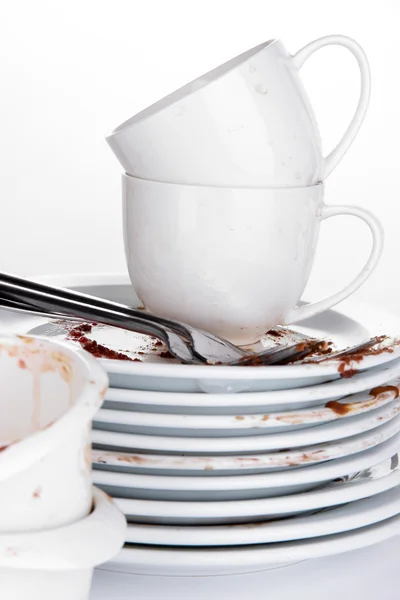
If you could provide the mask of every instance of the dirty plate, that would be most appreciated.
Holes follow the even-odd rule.
[[[242,452],[261,452],[319,444],[339,440],[375,429],[397,417],[400,412],[400,398],[389,401],[398,395],[398,388],[393,385],[390,390],[382,395],[389,403],[369,412],[348,418],[325,423],[317,426],[304,429],[259,435],[248,435],[224,437],[185,437],[181,435],[167,434],[163,436],[129,433],[130,429],[135,430],[134,419],[129,419],[130,425],[114,422],[122,411],[101,411],[94,416],[92,438],[94,444],[107,447],[137,449],[161,452],[186,453],[237,453],[238,449]],[[130,417],[132,413],[122,413],[123,416]]]
[[[112,387],[183,392],[214,392],[219,393],[284,389],[313,385],[353,374],[384,364],[400,356],[400,347],[366,356],[357,361],[328,360],[318,364],[306,364],[264,367],[186,366],[160,357],[160,350],[151,338],[117,329],[98,326],[89,334],[97,343],[135,359],[135,361],[101,359],[108,372]],[[400,318],[372,307],[366,307],[352,300],[345,300],[339,310],[328,310],[318,316],[303,321],[294,331],[303,335],[331,340],[338,350],[366,341],[377,335],[396,337],[400,330]],[[36,277],[37,281],[78,290],[82,292],[136,306],[140,305],[126,276],[92,275],[81,275]],[[66,335],[64,329],[37,318],[33,327],[35,333],[49,336]],[[277,339],[268,335],[256,349],[270,345]],[[279,339],[280,343],[287,338],[294,339],[290,332]],[[25,324],[33,322],[31,317]]]
[[[267,544],[227,547],[203,548],[186,548],[146,545],[127,544],[116,558],[109,562],[104,568],[127,573],[177,577],[231,575],[270,570],[298,562],[351,551],[376,544],[400,534],[400,517],[398,515],[379,523],[348,532],[305,540]]]
[[[400,482],[400,476],[398,472],[393,472],[386,476],[386,491],[381,492],[381,488],[377,486],[378,492],[372,492],[373,496],[367,491],[367,485],[364,481],[364,495],[363,499],[350,502],[344,505],[319,512],[312,515],[302,515],[279,520],[238,525],[191,525],[178,527],[169,525],[150,525],[132,522],[128,527],[126,542],[137,544],[146,544],[170,546],[235,546],[245,544],[263,544],[313,538],[353,530],[379,522],[397,515],[400,510],[400,488],[396,487]]]
[[[256,454],[244,454],[240,448],[236,450],[236,454],[196,456],[173,454],[157,454],[146,452],[142,453],[137,451],[128,452],[100,450],[96,448],[93,452],[93,463],[118,467],[133,466],[155,474],[172,474],[181,475],[192,472],[195,476],[201,472],[208,471],[223,473],[234,475],[253,471],[265,472],[269,469],[281,470],[286,468],[290,469],[349,456],[379,445],[396,435],[400,430],[400,415],[385,424],[375,428],[370,431],[333,442],[311,446],[292,449],[282,449],[282,451]],[[110,432],[93,432],[95,444],[98,434],[104,435]],[[124,434],[114,434],[109,435],[123,436]],[[124,435],[129,439],[129,434]]]
[[[354,425],[355,416],[368,413],[384,406],[399,396],[400,378],[398,377],[383,386],[379,386],[368,391],[348,396],[340,401],[333,401],[313,408],[282,412],[268,412],[255,414],[213,415],[172,414],[160,412],[155,412],[112,410],[113,404],[109,403],[95,415],[95,420],[99,428],[108,428],[115,432],[125,432],[150,435],[181,436],[197,437],[212,436],[220,437],[229,436],[246,436],[293,431],[323,424],[331,421],[346,420],[350,418]]]
[[[93,481],[110,494],[117,497],[139,499],[208,501],[241,500],[274,497],[298,493],[319,487],[335,479],[352,477],[361,472],[363,477],[373,477],[377,466],[390,460],[390,464],[393,469],[397,466],[397,451],[400,446],[400,437],[398,433],[391,439],[375,448],[344,458],[300,468],[259,474],[243,474],[235,476],[221,476],[212,471],[202,471],[197,476],[155,475],[144,474],[133,464],[122,467],[94,462]]]
[[[280,529],[278,519],[349,503],[365,498],[376,496],[373,506],[375,518],[379,520],[391,517],[400,512],[400,473],[397,460],[394,470],[390,461],[375,470],[375,475],[367,474],[364,479],[362,475],[355,478],[330,483],[320,489],[282,497],[226,502],[196,502],[143,500],[114,498],[115,503],[126,516],[128,522],[167,525],[212,525],[236,523],[248,524],[271,520],[271,537],[266,532],[267,523],[263,523],[263,539],[255,537],[260,533],[243,533],[242,541],[234,535],[223,531],[219,543],[211,535],[207,544],[207,535],[192,535],[192,542],[183,533],[174,540],[172,534],[169,540],[169,545],[184,545],[219,545],[247,543],[259,543],[277,541],[285,541],[290,539],[290,521],[283,521],[284,538],[279,539]],[[373,520],[357,524],[356,516],[358,511],[354,509],[353,514],[355,527],[371,524]],[[160,534],[157,539],[148,539],[147,543],[167,543],[167,537],[161,542]],[[389,490],[393,490],[389,494],[383,495]],[[131,541],[138,543],[138,538]],[[142,538],[140,543],[146,543]],[[387,503],[385,512],[385,499]]]
[[[287,411],[309,408],[353,394],[379,387],[400,374],[400,359],[396,359],[387,364],[358,373],[351,378],[341,378],[323,384],[294,389],[265,391],[263,392],[214,394],[210,393],[182,393],[135,390],[119,388],[109,388],[106,395],[105,407],[115,410],[126,410],[174,414],[179,414],[188,412],[192,415],[232,415]]]

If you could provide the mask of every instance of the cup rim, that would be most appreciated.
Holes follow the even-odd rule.
[[[122,132],[176,104],[185,98],[196,93],[232,72],[235,69],[240,66],[255,55],[278,42],[278,39],[273,38],[248,50],[221,64],[187,83],[148,106],[125,121],[115,128],[110,134],[105,137],[107,141],[112,139]]]
[[[24,342],[33,340],[39,344],[45,344],[76,359],[82,369],[84,381],[83,388],[79,395],[79,400],[53,423],[36,431],[20,440],[12,442],[5,446],[0,453],[0,481],[5,480],[21,472],[48,454],[55,448],[67,440],[70,435],[87,426],[103,402],[108,386],[108,377],[104,369],[95,358],[81,348],[75,348],[69,343],[57,340],[51,340],[43,336],[8,334],[0,334],[0,343]]]
[[[307,189],[324,189],[324,180],[308,186],[297,186],[293,187],[287,186],[266,186],[262,187],[258,186],[251,187],[245,186],[237,186],[233,187],[229,186],[213,186],[202,184],[194,184],[165,182],[154,180],[145,179],[131,175],[125,172],[122,175],[122,181],[138,181],[146,184],[158,186],[192,190],[195,188],[213,190],[238,191],[236,190],[253,192],[258,191],[258,192],[262,191],[266,192],[268,191],[289,192],[294,192]]]

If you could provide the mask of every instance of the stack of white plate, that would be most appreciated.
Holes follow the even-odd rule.
[[[111,382],[104,405],[95,418],[93,434],[93,481],[113,496],[130,521],[126,546],[113,565],[135,573],[178,575],[209,575],[262,570],[314,557],[333,554],[370,545],[400,532],[400,351],[396,349],[368,356],[348,364],[333,360],[315,364],[268,367],[209,367],[181,365],[159,356],[161,348],[141,336],[97,326],[88,334],[99,343],[138,361],[103,360]],[[339,349],[356,344],[380,334],[395,335],[400,331],[400,320],[375,309],[366,309],[349,300],[336,311],[329,311],[302,324],[299,333],[331,339]],[[45,278],[48,282],[137,306],[138,301],[125,277],[90,276]],[[23,324],[15,316],[12,325],[47,335],[62,335],[60,328],[37,321]]]

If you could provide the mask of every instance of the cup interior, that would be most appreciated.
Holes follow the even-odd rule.
[[[77,401],[85,383],[83,373],[74,362],[71,355],[52,343],[28,337],[0,338],[0,451],[11,444],[22,440],[28,436],[49,426],[62,417]]]

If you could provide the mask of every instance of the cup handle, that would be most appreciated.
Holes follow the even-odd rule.
[[[308,58],[316,51],[324,46],[333,45],[345,46],[356,58],[360,70],[361,80],[360,93],[358,105],[354,115],[341,140],[328,156],[323,159],[323,164],[321,180],[325,180],[332,172],[343,157],[349,148],[357,134],[361,126],[367,111],[369,102],[371,85],[371,78],[369,64],[366,56],[360,45],[353,39],[345,36],[337,35],[331,35],[316,40],[310,43],[292,56],[295,68],[300,69]]]
[[[355,292],[368,278],[372,273],[376,266],[381,256],[383,248],[384,236],[382,225],[374,215],[368,211],[356,206],[323,206],[321,214],[320,221],[339,215],[350,215],[362,219],[369,227],[372,234],[373,243],[370,255],[366,263],[356,278],[342,290],[323,300],[303,305],[303,306],[294,308],[285,318],[281,325],[289,325],[299,321],[316,315],[336,305]]]

